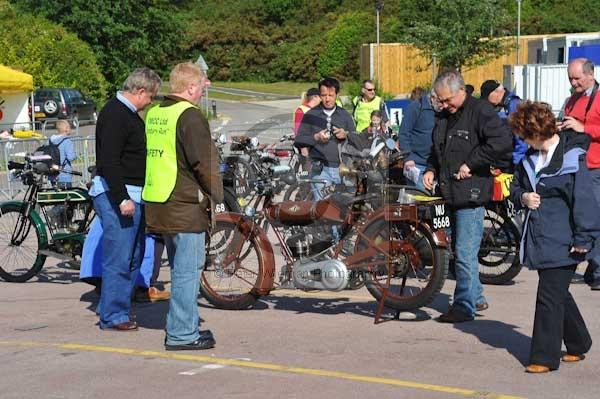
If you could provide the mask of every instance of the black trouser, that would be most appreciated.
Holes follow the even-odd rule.
[[[568,353],[575,355],[586,353],[591,348],[592,341],[584,321],[574,300],[568,289],[577,265],[564,267],[538,270],[539,277],[533,334],[532,338],[530,358],[530,364],[543,365],[556,370],[559,366],[561,355],[561,346],[563,339]]]

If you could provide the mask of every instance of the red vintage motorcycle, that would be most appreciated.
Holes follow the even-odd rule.
[[[351,170],[346,173],[356,178],[356,192],[349,196],[338,189],[320,201],[295,201],[273,202],[274,192],[280,184],[279,179],[290,180],[285,166],[275,166],[269,175],[255,181],[256,198],[245,209],[244,214],[226,213],[219,214],[207,245],[207,259],[201,281],[201,292],[210,303],[219,308],[228,309],[243,309],[252,307],[259,298],[278,288],[339,291],[363,282],[378,303],[376,318],[377,323],[385,306],[399,311],[415,309],[427,305],[441,289],[447,276],[449,253],[444,228],[450,224],[445,204],[441,201],[420,196],[418,191],[409,187],[384,184],[369,185],[368,179],[373,169],[371,164],[369,168]],[[285,263],[276,271],[275,257],[269,234],[270,229],[278,243]],[[381,157],[372,154],[363,164],[373,163]],[[395,200],[381,203],[382,197]]]

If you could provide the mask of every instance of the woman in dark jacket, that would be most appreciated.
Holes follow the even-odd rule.
[[[591,347],[592,341],[583,319],[574,300],[569,291],[569,285],[578,263],[599,249],[593,246],[600,233],[599,207],[589,187],[592,182],[585,160],[589,139],[587,135],[569,131],[558,133],[554,116],[547,104],[527,102],[521,104],[508,120],[514,133],[521,137],[530,147],[524,159],[517,167],[511,189],[511,199],[519,208],[527,208],[521,243],[521,263],[538,271],[539,280],[529,366],[525,370],[531,373],[544,373],[558,368],[561,357],[561,345],[563,340],[568,352],[561,359],[566,362],[573,362],[582,360]]]

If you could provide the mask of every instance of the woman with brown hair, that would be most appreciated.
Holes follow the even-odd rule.
[[[527,102],[521,104],[508,119],[513,132],[523,139],[530,147],[525,157],[517,167],[511,189],[511,198],[517,208],[527,208],[521,243],[521,262],[530,268],[538,271],[539,279],[529,365],[525,370],[530,373],[545,373],[559,368],[561,357],[561,345],[564,340],[567,353],[561,359],[565,362],[576,362],[584,359],[584,354],[589,351],[592,341],[584,321],[569,290],[570,282],[578,263],[599,250],[594,245],[600,234],[600,220],[597,216],[600,210],[593,194],[589,189],[591,177],[584,158],[589,144],[589,136],[571,131],[558,132],[554,115],[547,104]]]

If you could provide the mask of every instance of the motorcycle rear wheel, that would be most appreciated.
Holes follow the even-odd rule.
[[[207,301],[218,308],[230,310],[238,310],[251,308],[260,296],[257,290],[257,284],[264,272],[264,259],[260,250],[258,240],[254,234],[248,237],[241,232],[239,226],[229,221],[218,221],[215,228],[211,233],[210,241],[207,247],[207,257],[201,278],[200,291]],[[223,264],[226,258],[233,258],[228,264]],[[239,248],[237,253],[232,252]]]
[[[522,268],[519,255],[521,238],[519,230],[509,216],[496,213],[494,210],[486,208],[484,220],[484,230],[479,252],[478,256],[479,262],[479,274],[480,280],[483,284],[498,285],[505,284],[514,279],[519,273]]]
[[[418,309],[430,303],[443,287],[448,272],[449,254],[447,249],[436,246],[430,233],[421,225],[414,226],[405,221],[389,222],[380,218],[365,229],[365,235],[373,241],[378,242],[388,241],[390,244],[403,242],[409,244],[416,252],[419,261],[416,265],[407,251],[395,251],[392,255],[393,260],[369,273],[365,273],[366,286],[373,297],[379,301],[383,296],[384,287],[388,289],[384,306],[401,311]],[[367,248],[366,240],[362,239],[357,245],[358,249]],[[384,256],[380,253],[375,261],[381,262]],[[388,287],[387,281],[389,275],[390,282]]]

